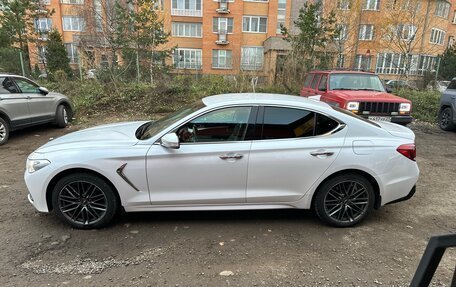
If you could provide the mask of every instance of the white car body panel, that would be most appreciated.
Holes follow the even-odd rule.
[[[261,94],[209,96],[203,100],[206,107],[183,118],[149,139],[140,141],[135,136],[136,129],[144,122],[124,123],[101,126],[73,133],[54,140],[37,149],[29,158],[50,160],[51,164],[33,173],[25,172],[25,180],[35,208],[42,212],[49,212],[46,191],[49,184],[55,176],[70,169],[85,169],[103,175],[118,191],[122,206],[127,211],[263,209],[280,208],[310,208],[313,196],[319,185],[330,176],[340,171],[355,170],[369,174],[377,182],[382,205],[406,197],[416,183],[419,173],[418,164],[395,151],[399,145],[414,143],[414,133],[407,128],[391,124],[380,123],[381,128],[336,111],[327,104],[298,97]],[[233,105],[265,105],[286,106],[311,110],[333,117],[347,125],[334,134],[298,139],[264,140],[233,142],[182,144],[178,150],[162,147],[158,142],[161,137],[193,118],[210,110]],[[223,160],[218,157],[227,153],[238,153],[244,156],[238,160]],[[125,163],[124,174],[134,186],[125,181],[116,171]],[[334,153],[329,156],[312,156],[309,152],[324,151]]]

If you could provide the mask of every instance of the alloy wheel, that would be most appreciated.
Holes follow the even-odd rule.
[[[343,181],[333,186],[327,193],[324,199],[324,209],[327,215],[338,222],[347,223],[354,222],[365,214],[369,207],[369,191],[364,185],[356,181]]]
[[[105,216],[108,208],[108,201],[104,192],[97,186],[92,183],[84,181],[74,181],[64,186],[61,190],[58,196],[58,206],[63,215],[69,220],[78,224],[89,225],[97,222]]]
[[[447,127],[449,123],[450,117],[449,113],[445,110],[441,113],[440,122],[441,126],[443,127]]]
[[[0,141],[2,141],[6,136],[6,128],[0,121]]]
[[[68,124],[68,115],[67,110],[65,107],[63,110],[63,119],[65,124]]]

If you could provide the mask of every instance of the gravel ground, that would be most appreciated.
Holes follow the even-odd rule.
[[[126,214],[116,224],[106,229],[84,231],[71,229],[50,215],[37,213],[27,200],[23,173],[27,155],[49,139],[82,128],[78,125],[62,130],[46,126],[13,133],[7,145],[0,147],[0,191],[2,198],[0,202],[0,286],[381,286],[408,286],[430,236],[456,232],[456,132],[441,132],[437,127],[416,123],[412,127],[417,135],[418,161],[421,171],[416,195],[408,201],[386,206],[375,212],[362,224],[355,228],[337,229],[322,225],[310,211],[290,210],[262,211],[202,212],[165,212]],[[456,250],[447,250],[434,278],[432,286],[449,286],[456,263]]]

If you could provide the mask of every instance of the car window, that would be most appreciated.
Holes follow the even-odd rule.
[[[312,81],[311,86],[312,89],[317,89],[317,86],[321,75],[319,74],[315,74],[315,75]]]
[[[177,129],[177,134],[179,137],[181,143],[208,142],[235,141],[244,141],[249,125],[252,107],[230,107],[209,112],[191,121]]]
[[[447,88],[448,89],[456,89],[456,79],[455,79],[451,81]]]
[[[314,126],[315,122],[314,117],[315,117],[314,113],[306,110],[292,108],[278,107],[265,107],[264,112],[262,139],[273,139],[296,138],[314,136]]]
[[[367,74],[345,73],[340,73],[331,75],[329,83],[329,90],[365,90],[385,92],[384,86],[377,75],[373,74]],[[392,83],[387,83],[388,86]]]
[[[328,76],[327,75],[323,75],[321,78],[318,89],[321,91],[326,91],[327,87],[327,80]]]
[[[305,87],[309,87],[314,75],[315,74],[309,74],[305,77],[304,84],[303,86]]]
[[[327,116],[321,114],[317,114],[316,122],[315,135],[323,135],[333,131],[339,126],[339,122]]]
[[[31,82],[27,80],[18,78],[15,78],[14,80],[20,89],[22,93],[40,93],[38,86]]]
[[[13,81],[11,81],[11,79],[7,77],[0,77],[0,94],[4,94],[19,93],[19,91]]]

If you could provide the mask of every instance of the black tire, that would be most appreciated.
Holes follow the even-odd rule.
[[[8,141],[10,130],[8,123],[2,118],[0,118],[0,146],[4,144]]]
[[[314,202],[314,209],[318,217],[324,222],[332,226],[339,227],[348,227],[356,225],[366,218],[373,208],[375,199],[374,191],[372,185],[367,179],[360,175],[351,173],[347,173],[333,177],[323,183],[318,190]]]
[[[449,131],[454,130],[456,127],[453,121],[453,111],[451,107],[446,107],[439,112],[438,121],[439,119],[439,126],[442,130]]]
[[[58,181],[53,190],[52,199],[53,210],[58,217],[66,223],[75,228],[82,229],[88,229],[101,228],[107,226],[114,218],[118,212],[120,204],[115,192],[111,186],[106,181],[95,175],[86,173],[77,173],[66,176]]]
[[[71,114],[67,107],[64,105],[59,105],[57,108],[56,112],[56,116],[55,120],[56,124],[59,128],[63,128],[67,127],[69,123],[70,115]]]

